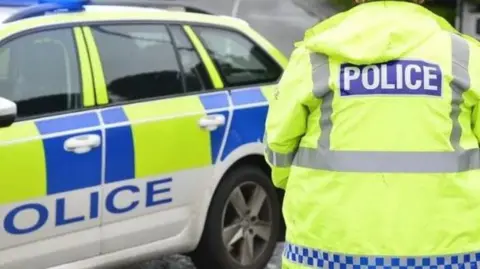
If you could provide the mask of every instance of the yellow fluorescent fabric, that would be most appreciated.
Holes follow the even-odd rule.
[[[199,98],[195,96],[182,97],[148,102],[124,106],[124,110],[132,126],[134,145],[136,178],[143,178],[155,175],[196,168],[211,165],[210,136],[209,132],[202,130],[198,125],[198,120],[206,114]]]
[[[2,171],[2,176],[0,180],[0,205],[3,204],[22,201],[46,195],[46,178],[45,161],[43,144],[38,131],[33,121],[17,123],[8,128],[0,129],[0,171]],[[24,160],[24,156],[29,156],[29,161]]]
[[[410,256],[462,253],[479,250],[478,222],[480,218],[478,211],[480,182],[471,178],[480,178],[480,171],[457,174],[449,174],[440,176],[433,174],[416,175],[404,174],[372,174],[350,175],[295,167],[292,171],[286,193],[283,211],[286,216],[289,229],[288,241],[303,245],[336,252],[365,255],[387,255]]]
[[[297,148],[301,137],[305,134],[306,128],[306,121],[308,114],[307,106],[310,99],[316,102],[311,90],[313,86],[311,79],[301,79],[295,72],[287,72],[281,79],[278,87],[274,93],[268,113],[268,119],[266,125],[266,138],[269,149],[282,154],[288,154],[294,152]],[[309,55],[308,51],[299,49],[294,52],[286,70],[301,70],[306,74],[311,73],[311,67],[309,61]],[[275,166],[268,157],[267,162],[274,166],[272,173],[272,178],[274,185],[280,188],[285,188],[287,182],[287,178],[290,170],[289,167],[279,167],[275,170]],[[288,102],[282,102],[280,106],[275,104],[279,102],[278,100],[292,100]],[[283,90],[297,88],[299,91]]]
[[[307,257],[316,250],[345,259],[349,257],[358,262],[362,256],[369,262],[363,265],[384,268],[388,265],[376,262],[396,258],[405,263],[409,258],[417,267],[421,257],[436,263],[434,256],[439,255],[446,260],[458,260],[460,256],[446,256],[466,253],[472,257],[470,262],[479,262],[480,242],[480,153],[479,149],[480,125],[480,49],[476,41],[462,36],[443,20],[422,7],[411,3],[382,1],[363,4],[349,11],[334,16],[308,30],[303,41],[298,43],[276,91],[270,99],[270,105],[266,123],[265,156],[272,169],[272,178],[275,185],[286,189],[283,211],[287,226],[287,247],[284,269],[319,268],[308,264]],[[351,66],[379,65],[394,60],[400,60],[406,65],[410,63],[438,67],[439,94],[376,94],[340,95],[346,71],[344,64]],[[323,266],[340,266],[341,262],[330,257]],[[469,262],[460,258],[460,266],[471,266]]]
[[[268,102],[270,102],[274,97],[274,95],[278,87],[278,85],[276,84],[272,85],[261,86],[260,88],[263,95],[264,95]]]
[[[475,106],[474,112],[472,116],[472,120],[473,130],[475,137],[479,142],[480,140],[480,102],[478,101],[474,102],[474,108]],[[473,60],[469,62],[470,66],[469,71],[470,69],[470,77],[472,85],[480,85],[480,75],[479,77],[475,70],[480,70],[480,61],[476,60]],[[475,50],[471,50],[471,54],[470,58],[473,59],[480,59],[480,51],[476,49]],[[467,114],[467,115],[464,116],[468,117],[468,112],[464,114]]]

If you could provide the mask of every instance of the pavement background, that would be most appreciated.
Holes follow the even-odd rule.
[[[293,43],[303,39],[304,31],[318,22],[338,12],[328,4],[326,0],[181,0],[182,3],[189,2],[210,12],[221,15],[235,16],[243,19],[250,23],[250,25],[265,37],[284,53],[288,57],[294,48]],[[119,269],[195,269],[189,258],[181,255],[173,255],[155,260],[127,266]],[[283,248],[283,244],[278,244],[277,248],[268,265],[265,269],[280,269],[281,255]],[[174,4],[176,0],[168,0]]]

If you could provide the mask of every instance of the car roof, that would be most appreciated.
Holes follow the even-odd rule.
[[[240,30],[245,27],[249,27],[247,22],[237,18],[221,15],[214,15],[164,9],[155,7],[148,7],[121,5],[103,5],[85,5],[85,10],[77,12],[62,12],[24,19],[16,22],[27,22],[31,23],[35,21],[39,21],[34,25],[41,24],[50,25],[55,24],[59,24],[71,22],[84,22],[107,21],[125,21],[154,20],[175,21],[191,23],[208,24],[235,28]],[[0,25],[5,24],[4,21],[12,15],[26,7],[12,7],[0,6]]]

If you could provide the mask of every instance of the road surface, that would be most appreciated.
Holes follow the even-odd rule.
[[[189,259],[183,256],[178,255],[174,255],[157,260],[147,262],[139,264],[128,266],[121,268],[117,269],[196,269],[192,264]],[[283,249],[283,244],[278,244],[277,248],[269,264],[265,269],[280,269],[281,254]]]

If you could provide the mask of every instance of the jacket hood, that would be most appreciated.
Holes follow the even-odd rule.
[[[443,30],[455,32],[457,31],[444,19],[436,15],[420,5],[406,2],[382,1],[362,4],[355,7],[346,12],[340,13],[318,24],[306,32],[304,40],[295,46],[304,46],[311,51],[321,53],[345,62],[359,65],[385,62],[400,58],[407,54],[433,35]]]

